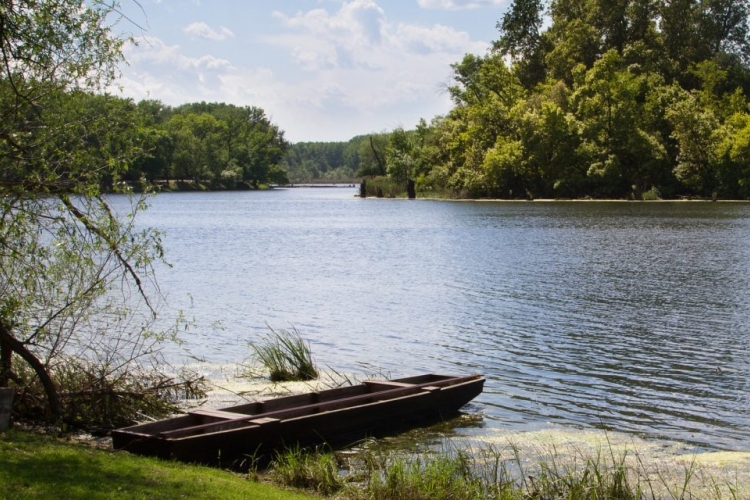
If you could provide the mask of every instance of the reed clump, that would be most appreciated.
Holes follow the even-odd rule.
[[[269,332],[259,343],[250,344],[255,358],[269,373],[270,380],[274,382],[299,381],[315,380],[318,376],[318,371],[313,360],[309,342],[302,339],[297,329],[293,327],[289,330],[281,329],[275,330],[269,326]]]

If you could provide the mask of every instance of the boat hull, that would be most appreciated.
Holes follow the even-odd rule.
[[[271,400],[214,411],[199,412],[158,422],[138,425],[113,431],[113,447],[134,453],[184,461],[241,468],[258,459],[284,447],[317,445],[324,444],[334,447],[345,446],[369,435],[408,428],[426,421],[449,418],[482,392],[484,380],[481,376],[457,377],[430,374],[391,381],[369,381],[363,385]]]

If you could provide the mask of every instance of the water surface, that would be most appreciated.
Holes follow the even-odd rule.
[[[647,437],[681,440],[699,446],[732,450],[750,450],[750,250],[750,205],[738,203],[465,202],[356,199],[354,189],[334,188],[248,192],[160,194],[141,221],[166,232],[167,255],[174,268],[160,270],[159,282],[171,305],[196,318],[200,327],[184,335],[190,353],[214,363],[234,363],[247,359],[247,343],[267,332],[266,323],[276,328],[296,327],[311,343],[317,362],[343,372],[380,372],[396,376],[422,372],[481,373],[488,377],[485,392],[471,409],[483,413],[485,427],[518,430],[559,426],[614,429]],[[223,330],[210,327],[220,320]]]

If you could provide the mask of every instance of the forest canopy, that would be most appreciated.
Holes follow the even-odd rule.
[[[387,176],[393,181],[416,180],[418,190],[433,190],[464,197],[627,198],[692,196],[734,198],[750,198],[750,117],[747,97],[750,90],[749,0],[515,0],[497,25],[499,36],[485,56],[468,55],[453,65],[453,83],[448,89],[454,105],[449,112],[406,132],[400,128],[379,136]],[[358,175],[372,174],[374,170],[347,165]],[[296,166],[307,161],[295,159]]]

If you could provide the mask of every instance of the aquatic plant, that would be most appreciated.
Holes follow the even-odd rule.
[[[318,377],[318,372],[313,360],[309,342],[302,339],[297,329],[293,327],[289,330],[281,329],[275,330],[269,326],[269,332],[260,343],[250,344],[255,358],[269,373],[271,381],[277,382],[288,381],[305,381],[312,380]]]

